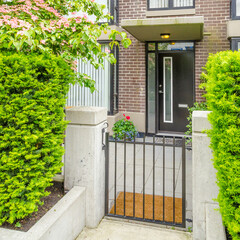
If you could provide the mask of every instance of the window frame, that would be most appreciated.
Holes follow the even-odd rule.
[[[117,25],[118,27],[119,23],[119,0],[109,0],[110,2],[110,10],[109,8],[110,15],[114,17],[116,12],[116,16],[113,20],[112,18],[109,22],[101,22],[100,24],[108,23],[110,25]]]
[[[231,3],[231,16],[232,20],[240,20],[240,16],[237,16],[236,13],[237,5],[236,7],[237,1],[236,0],[232,0]]]
[[[193,6],[183,7],[174,7],[173,2],[175,0],[168,0],[168,7],[166,8],[150,8],[150,1],[152,0],[147,0],[147,9],[148,11],[152,11],[167,10],[172,10],[187,9],[191,9],[195,8],[195,0],[193,0]]]
[[[232,38],[231,41],[231,50],[234,51],[239,51],[240,49],[240,47],[238,50],[238,43],[240,43],[240,38]]]

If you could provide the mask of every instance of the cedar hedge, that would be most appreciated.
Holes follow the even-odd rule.
[[[72,81],[73,77],[73,72],[67,63],[60,57],[48,54],[38,55],[34,54],[24,55],[25,54],[0,53],[0,158],[0,226],[5,222],[13,223],[38,210],[38,206],[42,203],[40,199],[49,194],[45,189],[51,185],[52,177],[61,170],[62,162],[62,157],[64,150],[62,146],[66,124],[64,120],[64,108],[69,85]]]
[[[202,75],[206,82],[202,84],[206,91],[205,96],[207,100],[208,108],[213,112],[209,115],[209,119],[212,125],[212,130],[209,131],[209,135],[211,139],[211,147],[213,150],[213,156],[214,166],[217,170],[217,182],[219,189],[218,201],[220,206],[220,210],[224,223],[234,240],[240,239],[240,52],[225,51],[210,56],[205,68],[206,72]]]

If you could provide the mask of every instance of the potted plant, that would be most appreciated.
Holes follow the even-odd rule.
[[[124,118],[123,118],[115,123],[113,128],[112,129],[114,133],[113,136],[113,138],[116,138],[121,140],[125,139],[128,140],[132,140],[136,137],[138,133],[135,126],[134,125],[132,121],[130,121],[130,116],[126,116],[124,113],[123,115]]]

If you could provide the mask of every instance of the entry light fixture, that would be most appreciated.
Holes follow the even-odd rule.
[[[168,39],[170,37],[170,33],[163,33],[159,35],[162,37],[160,38],[164,39]]]

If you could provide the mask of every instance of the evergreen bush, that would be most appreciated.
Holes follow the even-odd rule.
[[[214,162],[214,166],[217,170],[217,182],[219,189],[218,201],[220,206],[220,211],[225,225],[228,229],[234,240],[240,239],[240,52],[225,51],[210,56],[205,68],[206,72],[202,74],[206,82],[202,84],[206,91],[205,96],[207,100],[208,108],[213,112],[209,115],[209,119],[212,125],[212,130],[208,131],[211,138],[211,147],[213,150]]]
[[[64,150],[62,146],[66,124],[64,117],[64,108],[69,85],[73,80],[73,71],[63,59],[46,53],[42,55],[32,54],[27,55],[21,54],[6,54],[0,53],[0,162],[0,226],[5,222],[12,223],[27,216],[38,209],[39,204],[41,204],[41,198],[49,194],[45,189],[51,185],[52,177],[61,170],[62,162],[62,157]]]

